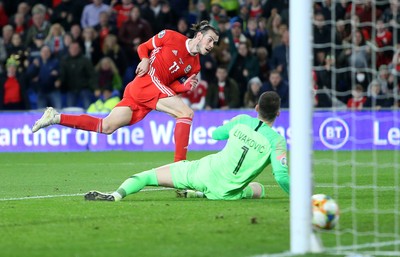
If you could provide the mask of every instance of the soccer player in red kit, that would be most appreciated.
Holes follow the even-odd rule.
[[[123,98],[106,118],[101,118],[90,116],[85,114],[79,115],[60,114],[51,107],[47,108],[42,117],[36,122],[32,128],[33,133],[49,125],[58,124],[69,127],[106,134],[110,134],[121,127],[134,124],[140,121],[152,110],[162,111],[176,118],[176,123],[174,132],[175,148],[175,154],[174,161],[186,160],[186,156],[191,124],[194,113],[192,109],[187,106],[177,94],[186,92],[195,88],[198,82],[197,75],[200,70],[199,54],[205,55],[209,53],[218,41],[219,37],[218,31],[205,20],[192,26],[195,33],[193,38],[189,38],[177,32],[170,30],[163,30],[138,47],[138,54],[141,60],[137,67],[135,79],[129,83],[125,89]]]

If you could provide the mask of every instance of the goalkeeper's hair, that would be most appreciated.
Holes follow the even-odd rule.
[[[258,110],[259,116],[269,122],[273,122],[276,118],[279,112],[280,108],[280,104],[281,100],[279,95],[276,92],[272,91],[267,91],[262,94],[259,99],[258,104]]]

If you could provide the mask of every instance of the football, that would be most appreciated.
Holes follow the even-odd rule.
[[[313,207],[312,223],[314,228],[322,229],[327,230],[333,229],[337,223],[339,219],[339,207],[335,200],[329,196],[324,194],[316,194],[312,196],[312,209]]]

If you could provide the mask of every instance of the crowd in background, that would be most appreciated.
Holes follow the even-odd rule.
[[[220,36],[218,44],[210,55],[200,57],[202,66],[199,85],[195,90],[182,95],[185,101],[194,109],[214,109],[253,108],[262,92],[273,90],[280,94],[282,108],[289,108],[289,88],[297,85],[293,82],[289,83],[289,68],[297,69],[289,66],[289,0],[213,0],[209,1],[151,0],[0,0],[0,25],[2,32],[0,39],[0,110],[24,110],[39,109],[52,106],[58,109],[73,107],[79,107],[89,112],[109,112],[121,98],[125,85],[135,77],[135,70],[139,60],[136,52],[137,46],[164,29],[172,29],[191,37],[191,24],[207,19],[219,30]],[[400,68],[400,53],[397,47],[400,16],[398,0],[374,5],[369,1],[341,1],[321,0],[314,3],[313,23],[314,63],[310,92],[314,92],[314,106],[328,108],[333,106],[353,109],[374,108],[396,108],[398,104],[398,72]]]

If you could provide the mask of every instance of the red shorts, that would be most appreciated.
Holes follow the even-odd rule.
[[[141,77],[137,77],[126,86],[123,96],[123,99],[115,106],[128,106],[132,111],[132,117],[129,125],[135,124],[144,118],[151,110],[155,110],[157,103],[159,99],[164,98],[175,95],[175,92],[158,82],[157,78],[149,76],[148,74]]]

